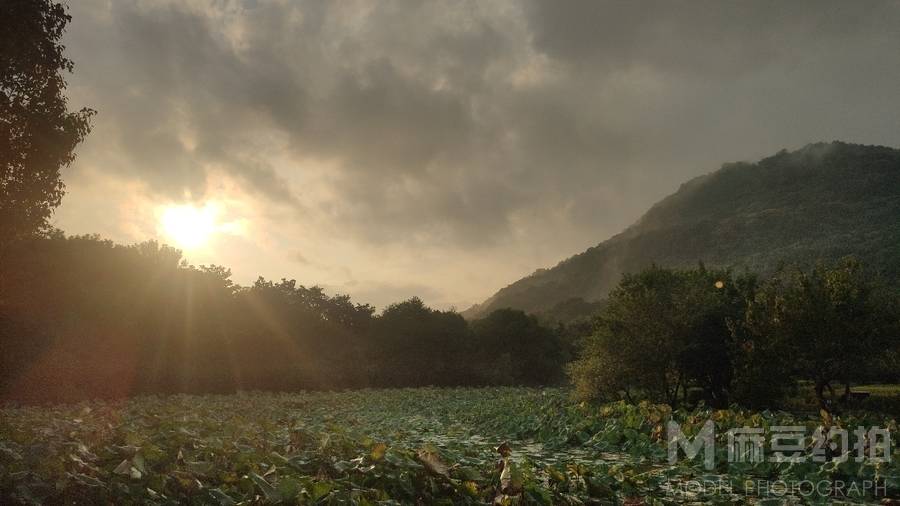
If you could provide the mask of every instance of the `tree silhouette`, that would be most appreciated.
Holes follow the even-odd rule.
[[[90,131],[89,119],[95,112],[87,108],[74,112],[69,112],[64,94],[66,83],[62,72],[72,72],[73,62],[65,57],[61,37],[70,18],[63,6],[47,0],[5,0],[0,7],[0,244],[50,230],[49,219],[64,193],[64,185],[60,178],[60,169],[74,161],[74,148]],[[0,245],[0,259],[5,248]]]

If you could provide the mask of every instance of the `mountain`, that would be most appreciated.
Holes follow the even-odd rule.
[[[764,273],[773,271],[783,260],[807,265],[819,259],[829,260],[852,254],[881,271],[891,279],[900,279],[900,149],[833,142],[812,144],[793,152],[783,151],[754,163],[727,163],[716,171],[685,182],[677,191],[654,205],[635,223],[621,233],[548,269],[542,269],[498,291],[494,296],[462,313],[468,318],[477,318],[499,308],[511,307],[539,314],[554,313],[561,308],[594,307],[619,281],[623,273],[637,271],[653,264],[671,267],[705,265],[730,267]]]

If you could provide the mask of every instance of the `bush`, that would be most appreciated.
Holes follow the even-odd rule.
[[[889,375],[897,356],[900,315],[897,298],[855,260],[846,259],[833,266],[819,265],[809,271],[786,267],[760,285],[751,275],[734,276],[728,270],[708,270],[701,266],[692,270],[673,270],[656,267],[623,278],[597,317],[594,335],[587,339],[581,357],[568,368],[577,396],[587,399],[601,399],[641,397],[675,406],[688,399],[689,389],[709,405],[724,406],[732,402],[755,408],[778,407],[800,379],[811,380],[820,406],[828,411],[847,401],[850,384]],[[833,389],[835,381],[845,386],[842,394]]]

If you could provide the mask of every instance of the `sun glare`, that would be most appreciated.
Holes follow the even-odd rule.
[[[164,234],[178,246],[187,250],[196,249],[205,245],[217,230],[216,219],[216,211],[214,207],[208,204],[200,208],[190,205],[178,205],[165,207],[160,216],[161,227]]]

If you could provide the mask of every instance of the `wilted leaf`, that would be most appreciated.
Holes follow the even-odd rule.
[[[126,475],[130,474],[131,464],[129,460],[124,460],[112,471],[116,474]]]
[[[507,495],[516,495],[521,494],[523,487],[523,477],[517,465],[510,458],[503,458],[503,469],[500,476],[500,488],[501,492]]]
[[[442,462],[436,453],[425,449],[417,451],[417,458],[424,466],[431,473],[445,477],[449,477],[449,469],[447,465]]]
[[[387,445],[383,443],[376,443],[372,448],[370,453],[370,457],[373,461],[377,461],[381,460],[384,456],[387,448]]]

